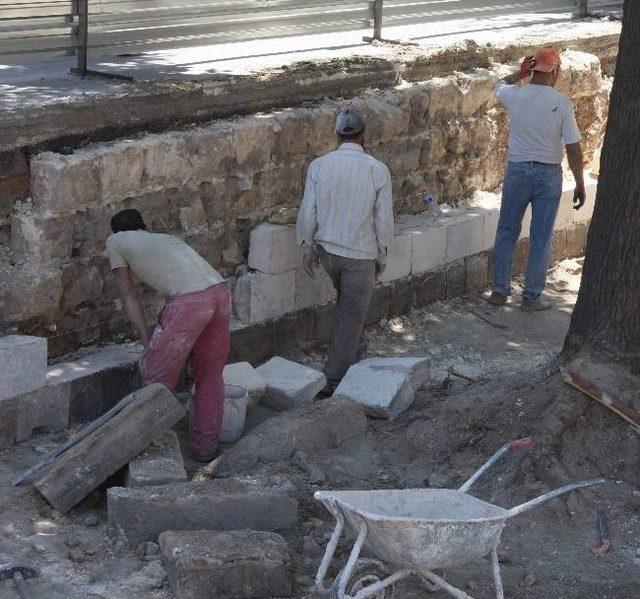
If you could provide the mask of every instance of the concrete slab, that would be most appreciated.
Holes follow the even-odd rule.
[[[249,362],[239,362],[232,364],[227,364],[223,371],[223,379],[225,384],[230,385],[237,385],[246,389],[248,393],[248,407],[252,407],[257,404],[266,392],[266,383],[262,377],[253,367]]]
[[[278,410],[286,410],[311,405],[313,398],[326,386],[326,378],[324,374],[316,370],[280,357],[275,357],[259,367],[256,370],[264,380],[266,384],[266,393],[261,403]]]
[[[295,270],[279,274],[266,274],[258,272],[252,272],[241,277],[237,280],[233,297],[234,309],[238,318],[245,323],[257,323],[281,316],[294,310],[295,302]]]
[[[410,275],[412,262],[412,233],[403,231],[396,234],[388,250],[386,269],[378,279],[379,282],[384,283],[393,281]]]
[[[158,537],[170,589],[178,599],[206,599],[212,597],[220,599],[232,599],[286,597],[292,596],[292,579],[293,557],[284,538],[272,532],[246,530],[222,532],[208,531],[165,531]]]
[[[450,263],[482,251],[484,240],[484,220],[482,215],[478,213],[467,212],[445,217],[443,222],[447,227],[447,239],[446,262]]]
[[[416,229],[411,232],[412,238],[411,275],[420,274],[438,268],[446,264],[446,247],[447,227],[442,224],[438,224],[434,226]]]
[[[19,396],[43,386],[46,381],[47,357],[47,342],[45,338],[25,335],[9,335],[0,338],[0,400]]]
[[[131,547],[145,541],[157,541],[159,534],[166,530],[241,530],[248,529],[274,531],[288,531],[296,525],[298,514],[297,502],[292,496],[295,489],[288,480],[282,477],[249,477],[219,479],[203,482],[184,482],[152,487],[135,488],[113,487],[107,490],[107,502],[109,533],[115,537],[121,530]]]
[[[291,226],[262,223],[251,231],[250,238],[250,245],[248,261],[249,268],[268,274],[278,274],[299,268],[302,262],[302,249],[296,244],[295,228]]]
[[[416,391],[428,380],[430,372],[430,363],[428,358],[369,358],[351,366],[336,390],[334,396],[354,400],[363,406],[368,415],[383,418],[392,419],[407,409],[413,401]]]
[[[174,431],[168,430],[159,436],[141,453],[129,463],[127,477],[126,486],[132,488],[161,485],[176,482],[186,481],[187,477],[180,449],[178,438]]]

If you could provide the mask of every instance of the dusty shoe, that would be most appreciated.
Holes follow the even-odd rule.
[[[507,296],[494,291],[490,295],[486,295],[485,298],[488,303],[492,305],[498,306],[502,306],[506,305],[508,298]]]
[[[327,378],[327,382],[324,388],[320,391],[318,395],[318,399],[325,399],[333,396],[335,390],[339,384],[339,381],[335,381]]]
[[[526,312],[530,312],[545,311],[551,309],[552,305],[548,302],[541,300],[535,302],[530,300],[524,299],[521,304],[521,309]]]

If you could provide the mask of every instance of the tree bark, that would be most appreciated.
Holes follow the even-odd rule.
[[[582,282],[564,348],[565,357],[582,350],[596,355],[603,354],[608,358],[624,364],[634,371],[640,371],[640,82],[640,2],[636,0],[625,0],[623,25],[601,161],[600,175],[594,212],[588,236]]]

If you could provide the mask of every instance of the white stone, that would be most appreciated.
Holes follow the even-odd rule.
[[[334,396],[349,398],[361,404],[369,416],[391,419],[408,409],[414,399],[416,391],[428,380],[430,372],[430,361],[426,358],[370,358],[351,366],[335,391]]]
[[[470,212],[451,216],[446,218],[447,230],[447,247],[446,256],[447,264],[468,256],[481,252],[483,247],[484,238],[484,220],[482,215],[477,213]]]
[[[248,407],[253,407],[260,401],[266,390],[266,385],[264,380],[260,374],[247,362],[238,362],[240,363],[229,364],[224,367],[223,374],[224,385],[237,385],[246,389],[248,393]]]
[[[265,381],[267,390],[262,403],[277,410],[283,410],[311,405],[314,398],[326,385],[326,379],[324,374],[312,368],[278,357],[274,357],[256,369]]]
[[[0,400],[13,397],[19,396],[44,386],[46,382],[47,362],[47,340],[42,337],[19,335],[11,335],[0,338]]]
[[[393,281],[411,275],[412,251],[412,232],[404,231],[396,234],[388,249],[386,265],[386,269],[378,279],[379,282],[384,283]]]
[[[296,274],[294,270],[279,274],[266,274],[258,272],[249,273],[239,278],[236,283],[233,296],[235,313],[241,321],[252,324],[281,316],[294,310],[295,294],[295,282]]]
[[[248,265],[252,269],[269,274],[278,274],[299,268],[302,262],[302,249],[296,245],[295,229],[291,226],[263,223],[251,231]]]
[[[446,249],[447,227],[441,224],[417,229],[412,231],[412,246],[411,273],[415,275],[423,273],[440,267],[446,264]]]
[[[336,292],[330,277],[321,266],[316,269],[315,278],[312,278],[301,268],[296,271],[295,296],[295,309],[298,310],[318,305],[324,305],[336,300]]]

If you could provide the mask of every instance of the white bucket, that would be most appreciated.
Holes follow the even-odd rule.
[[[232,443],[237,441],[241,436],[244,428],[248,399],[248,393],[246,389],[237,385],[224,385],[224,408],[222,426],[220,432],[220,441],[227,443]]]

